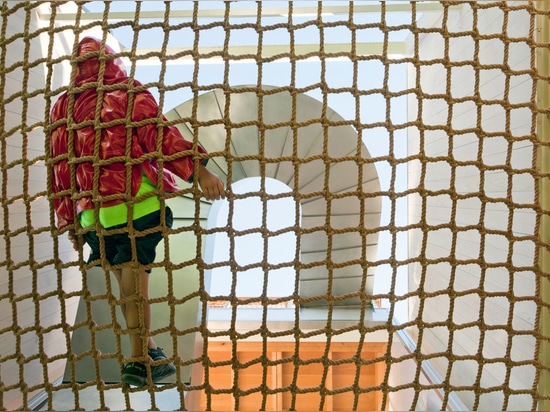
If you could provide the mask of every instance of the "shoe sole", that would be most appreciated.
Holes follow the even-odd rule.
[[[169,364],[162,364],[164,365],[159,365],[155,367],[155,370],[153,374],[152,372],[153,383],[157,383],[166,378],[176,373],[176,369],[173,365]]]
[[[134,375],[122,375],[121,378],[121,382],[129,385],[136,386],[145,386],[147,383],[147,379],[144,377],[142,377]]]

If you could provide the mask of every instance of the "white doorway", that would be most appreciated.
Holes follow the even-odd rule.
[[[228,229],[206,236],[205,255],[209,264],[221,264],[210,271],[211,281],[207,288],[210,296],[235,296],[241,298],[252,298],[264,295],[272,298],[291,297],[296,287],[296,273],[294,262],[298,258],[296,249],[297,241],[295,229],[300,225],[300,210],[290,188],[279,180],[271,178],[249,177],[232,184],[232,191],[237,197],[230,202],[226,199],[214,203],[208,217],[208,229],[223,228]]]

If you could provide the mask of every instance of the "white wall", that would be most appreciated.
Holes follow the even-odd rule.
[[[528,237],[534,234],[535,214],[528,206],[533,204],[535,182],[528,172],[533,162],[533,145],[530,135],[533,121],[529,106],[534,85],[529,75],[521,71],[530,69],[530,50],[526,42],[510,42],[508,52],[498,38],[476,41],[472,36],[474,13],[470,2],[464,2],[459,10],[450,12],[446,29],[451,34],[462,32],[461,36],[450,38],[446,55],[444,30],[419,35],[419,66],[410,65],[409,88],[421,87],[422,97],[412,94],[409,100],[409,122],[418,118],[420,126],[409,129],[409,156],[419,155],[419,159],[409,161],[409,189],[421,187],[422,191],[409,196],[409,224],[418,224],[420,228],[410,230],[409,258],[418,260],[410,268],[410,292],[415,294],[410,305],[410,321],[423,321],[424,328],[411,328],[409,332],[421,345],[421,354],[433,356],[430,361],[448,385],[472,388],[456,392],[468,408],[489,409],[531,409],[533,399],[527,395],[510,396],[506,403],[500,384],[515,389],[532,389],[535,368],[518,365],[508,369],[502,358],[518,361],[534,359],[534,336],[507,333],[510,328],[532,331],[536,311],[534,261],[535,243]],[[481,35],[502,33],[505,16],[499,7],[477,10],[477,29]],[[505,34],[515,38],[529,36],[529,15],[524,9],[509,13]],[[419,22],[419,26],[442,28],[441,14],[437,20]],[[476,399],[473,387],[478,378],[482,389],[494,388]],[[412,54],[414,38],[409,38]],[[526,300],[513,301],[516,296]],[[446,325],[451,321],[454,331]],[[486,102],[478,106],[479,98]]]

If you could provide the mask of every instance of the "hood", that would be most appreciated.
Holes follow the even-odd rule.
[[[77,64],[77,70],[75,82],[76,86],[80,86],[86,83],[98,81],[100,63],[97,55],[88,58],[82,61]],[[105,70],[103,78],[103,84],[109,84],[116,83],[127,77],[126,71],[120,58],[114,59],[105,59]],[[101,40],[91,37],[85,37],[80,42],[78,46],[78,57],[83,57],[90,53],[97,52],[100,50]],[[105,43],[104,52],[107,55],[115,54],[114,50]]]

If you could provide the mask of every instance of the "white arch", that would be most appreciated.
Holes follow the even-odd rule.
[[[231,211],[232,217],[231,226],[242,234],[233,237],[234,247],[234,257],[230,256],[230,239],[227,231],[216,231],[205,238],[205,255],[208,263],[228,262],[232,258],[239,267],[252,266],[249,270],[237,272],[236,295],[240,297],[260,297],[265,281],[267,281],[267,295],[271,297],[291,296],[294,291],[296,273],[294,269],[294,263],[296,251],[296,234],[294,228],[300,224],[300,218],[296,223],[296,202],[293,196],[285,196],[275,199],[267,199],[265,205],[258,194],[242,199],[235,200]],[[233,278],[230,265],[222,265],[211,270],[212,284],[206,291],[212,296],[230,294]],[[230,212],[230,202],[226,199],[214,203],[208,214],[208,229],[223,228],[228,225],[228,216]],[[232,185],[233,193],[244,195],[257,193],[261,190],[262,182],[260,177],[252,177],[239,180]],[[290,188],[281,182],[271,178],[264,178],[265,192],[271,195],[290,194]],[[264,240],[261,232],[246,233],[247,231],[261,227],[265,212],[266,229],[278,233]],[[267,257],[267,263],[278,268],[268,270],[267,275],[260,265],[263,261],[265,253]]]
[[[203,94],[197,99],[196,115],[193,117],[193,101],[186,102],[169,112],[167,116],[170,120],[183,119],[179,126],[186,136],[193,135],[194,121],[198,125],[199,141],[210,153],[225,152],[228,138],[230,153],[209,159],[209,168],[232,184],[246,177],[263,175],[282,181],[292,189],[296,186],[302,211],[302,234],[298,237],[302,267],[299,271],[301,297],[309,299],[306,305],[323,305],[327,302],[319,297],[327,294],[328,284],[332,285],[330,292],[335,297],[357,293],[363,285],[365,294],[372,295],[374,271],[368,264],[376,261],[378,233],[375,229],[380,225],[381,198],[376,195],[380,189],[375,165],[366,161],[371,157],[354,128],[332,109],[324,107],[322,103],[304,94],[292,94],[287,90],[262,85],[260,96],[254,86],[244,86],[226,95],[222,89]],[[358,305],[363,303],[359,295],[343,300],[337,300],[336,305]]]

